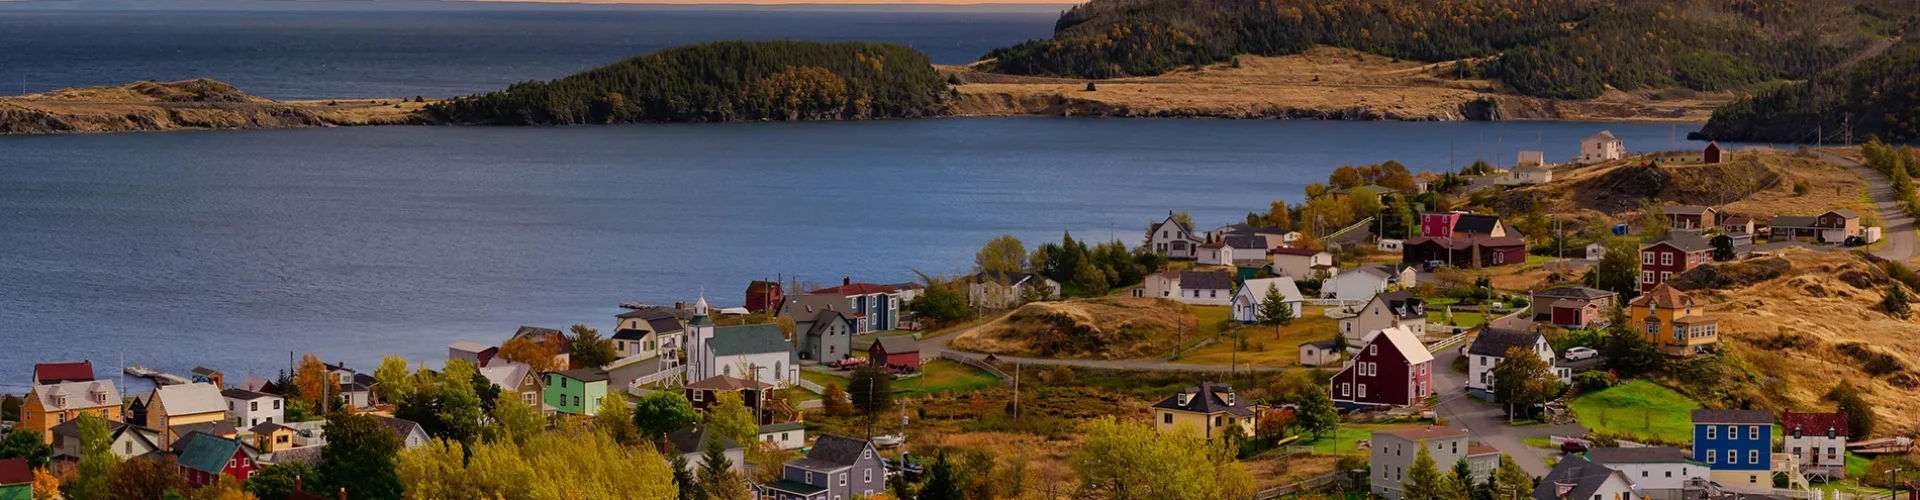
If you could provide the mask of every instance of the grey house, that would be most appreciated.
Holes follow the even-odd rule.
[[[801,295],[787,298],[778,311],[778,316],[791,318],[795,322],[794,351],[800,359],[828,363],[851,357],[851,338],[857,327],[852,313],[846,309],[845,298],[829,295]]]
[[[805,457],[787,461],[784,466],[783,479],[763,485],[762,500],[848,500],[859,497],[876,495],[886,490],[886,472],[878,454],[869,442],[836,435],[822,434]]]
[[[720,435],[703,426],[688,426],[665,435],[665,439],[674,452],[679,453],[687,462],[691,470],[698,470],[705,466],[705,451],[710,442],[718,440],[734,472],[745,473],[745,446],[728,437]]]
[[[1371,488],[1374,494],[1392,500],[1400,500],[1408,472],[1417,457],[1421,446],[1427,446],[1430,455],[1444,473],[1460,461],[1467,461],[1472,471],[1476,483],[1484,482],[1498,465],[1499,451],[1487,446],[1470,446],[1466,430],[1438,426],[1425,426],[1376,431],[1371,434],[1370,448]]]

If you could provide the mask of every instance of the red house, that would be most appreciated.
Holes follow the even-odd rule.
[[[758,280],[750,283],[745,293],[745,308],[751,313],[758,313],[776,311],[784,301],[784,293],[782,285],[776,281],[764,281]]]
[[[1655,240],[1641,247],[1641,268],[1640,289],[1642,293],[1646,293],[1675,275],[1681,274],[1702,264],[1709,261],[1713,249],[1710,243],[1698,234],[1686,232],[1675,232]]]
[[[1415,405],[1433,394],[1432,379],[1433,356],[1410,330],[1403,327],[1394,327],[1369,333],[1364,339],[1359,352],[1349,365],[1332,378],[1329,389],[1335,404],[1347,408],[1364,407],[1398,407]]]
[[[1703,163],[1708,164],[1717,164],[1723,162],[1723,151],[1720,145],[1715,142],[1710,142],[1703,151]]]
[[[1475,236],[1484,237],[1506,237],[1508,232],[1506,226],[1497,216],[1464,213],[1459,211],[1448,213],[1423,213],[1421,219],[1421,236],[1428,238],[1462,238]]]
[[[1407,240],[1402,244],[1403,262],[1422,263],[1437,261],[1444,262],[1453,267],[1473,269],[1513,264],[1523,264],[1526,260],[1526,248],[1524,239],[1517,237],[1497,237],[1465,236],[1456,234],[1453,238],[1438,238],[1420,237]]]
[[[920,365],[919,350],[918,343],[911,336],[883,336],[876,340],[869,349],[869,359],[874,363],[890,368],[903,367],[917,369]]]
[[[251,477],[260,466],[256,461],[259,452],[241,441],[196,432],[180,439],[172,448],[178,455],[177,462],[179,471],[191,486],[197,487],[217,483],[221,474],[243,482]]]

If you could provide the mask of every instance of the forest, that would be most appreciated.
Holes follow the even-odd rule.
[[[1800,79],[1837,65],[1876,39],[1891,36],[1908,7],[1895,0],[1095,0],[1062,13],[1052,38],[996,49],[985,56],[996,71],[1013,74],[1092,78],[1151,75],[1223,61],[1240,54],[1289,55],[1322,44],[1398,58],[1430,62],[1461,60],[1444,71],[1453,76],[1493,78],[1522,95],[1556,98],[1595,98],[1609,86],[1623,90],[1682,87],[1698,90],[1725,90],[1776,79]]]
[[[1893,142],[1920,142],[1920,43],[1904,41],[1883,54],[1840,69],[1819,75],[1805,82],[1783,85],[1739,99],[1717,109],[1697,136],[1702,139],[1761,142],[1839,142],[1850,138],[1856,142],[1872,134]]]
[[[794,41],[719,42],[666,49],[551,81],[524,81],[500,91],[458,98],[431,105],[426,110],[439,120],[457,124],[540,125],[655,122],[702,122],[826,120],[936,116],[947,113],[947,85],[923,54],[899,45],[861,42],[825,43]]]

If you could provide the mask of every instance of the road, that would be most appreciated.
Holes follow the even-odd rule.
[[[1551,435],[1581,436],[1586,434],[1587,429],[1576,424],[1562,425],[1535,425],[1516,427],[1506,425],[1506,419],[1502,406],[1478,401],[1465,393],[1466,374],[1454,372],[1450,367],[1452,362],[1461,356],[1460,350],[1456,347],[1443,349],[1435,354],[1435,390],[1441,401],[1436,411],[1452,426],[1464,427],[1469,431],[1471,439],[1495,448],[1512,457],[1525,472],[1533,476],[1544,476],[1551,470],[1544,458],[1548,452],[1526,446],[1522,440],[1528,438],[1545,438]]]
[[[1914,220],[1901,209],[1888,179],[1879,173],[1852,160],[1828,153],[1821,153],[1825,158],[1849,169],[1867,182],[1871,198],[1880,214],[1884,227],[1882,236],[1889,244],[1873,253],[1884,259],[1907,262],[1920,254],[1920,239],[1916,238]]]

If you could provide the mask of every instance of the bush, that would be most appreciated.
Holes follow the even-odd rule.
[[[1574,378],[1575,387],[1581,392],[1593,392],[1613,387],[1618,382],[1617,378],[1610,373],[1605,371],[1594,370],[1581,373]]]

